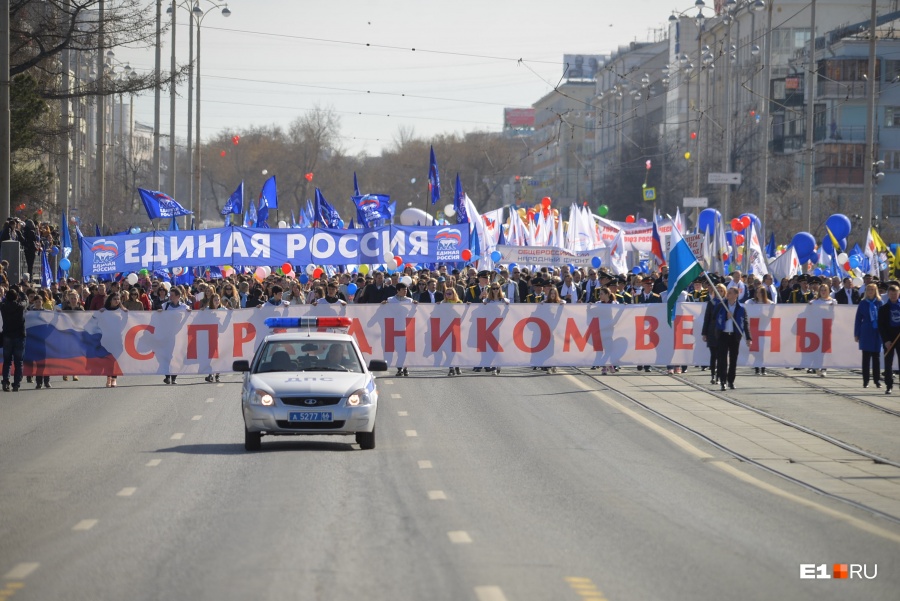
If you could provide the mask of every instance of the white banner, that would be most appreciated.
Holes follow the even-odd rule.
[[[257,345],[268,332],[263,320],[270,316],[345,315],[353,318],[351,329],[367,359],[385,359],[389,365],[410,367],[491,366],[708,365],[709,352],[700,334],[705,303],[681,303],[672,328],[666,324],[665,305],[529,305],[383,305],[296,307],[186,312],[32,312],[27,314],[26,373],[96,375],[127,374],[205,374],[230,371],[234,359],[250,359]],[[744,366],[857,368],[861,357],[853,338],[854,306],[780,305],[747,307],[754,341],[750,349],[742,344],[739,363]]]
[[[503,256],[498,263],[504,264],[513,263],[521,265],[552,266],[562,266],[573,264],[577,267],[591,267],[593,256],[602,256],[604,249],[570,252],[562,248],[547,246],[534,246],[524,247],[500,245],[495,248]]]

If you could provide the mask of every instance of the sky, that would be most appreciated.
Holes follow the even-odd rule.
[[[295,0],[233,0],[227,4],[232,13],[227,19],[214,8],[202,20],[201,76],[202,80],[201,136],[206,139],[222,131],[237,133],[249,126],[286,125],[313,107],[332,108],[341,119],[342,146],[347,153],[377,155],[392,144],[401,128],[412,130],[417,137],[502,129],[504,107],[528,107],[554,88],[563,73],[563,54],[607,54],[630,42],[659,39],[671,13],[692,8],[693,1],[649,0],[627,2],[604,0],[553,2],[484,0],[426,1],[398,0],[330,0],[324,3]],[[116,49],[117,57],[142,73],[154,70],[153,49]],[[188,11],[180,9],[176,29],[176,55],[179,63],[188,63]],[[187,137],[187,83],[180,86],[176,114],[176,133]],[[135,99],[135,120],[153,124],[153,94],[149,92]],[[162,132],[169,132],[169,100],[165,94],[162,105]],[[168,67],[172,45],[169,33],[163,45],[163,69]],[[211,0],[201,0],[201,8],[212,9]]]

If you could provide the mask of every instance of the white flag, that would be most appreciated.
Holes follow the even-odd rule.
[[[771,261],[768,266],[769,271],[777,282],[784,278],[789,278],[798,273],[800,269],[800,263],[795,249],[791,246],[786,251],[776,258]]]
[[[761,279],[764,275],[768,274],[768,270],[766,264],[765,256],[759,240],[758,233],[755,228],[754,224],[751,223],[749,231],[749,240],[748,245],[749,255],[748,259],[749,271]]]

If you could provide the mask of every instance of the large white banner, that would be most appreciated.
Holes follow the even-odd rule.
[[[350,333],[354,335],[367,359],[384,359],[392,366],[418,367],[481,366],[706,365],[710,354],[700,335],[705,303],[680,303],[672,328],[667,325],[664,305],[527,305],[379,305],[265,308],[226,311],[168,312],[33,312],[27,314],[26,373],[54,374],[203,374],[231,371],[232,360],[251,358],[257,345],[269,331],[263,321],[270,316],[345,315],[352,318]],[[854,306],[780,305],[747,307],[753,339],[752,347],[741,346],[740,365],[775,367],[856,368],[861,358],[853,339]]]
[[[594,256],[599,256],[603,253],[604,249],[587,250],[571,252],[561,248],[546,246],[519,246],[499,245],[495,248],[502,256],[499,262],[503,264],[515,263],[521,265],[554,266],[558,267],[572,264],[576,266],[589,267]]]

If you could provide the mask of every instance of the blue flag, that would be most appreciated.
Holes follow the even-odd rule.
[[[41,288],[49,288],[52,282],[52,274],[48,259],[46,250],[41,250]]]
[[[466,204],[464,200],[465,196],[461,182],[457,172],[456,179],[456,184],[454,194],[454,208],[457,218],[456,223],[458,224],[469,223],[468,215],[466,208]]]
[[[256,205],[250,201],[248,210],[245,216],[245,227],[256,227],[258,218],[257,213]]]
[[[357,176],[355,172],[354,172],[353,176],[354,196],[361,196],[360,190],[358,184]]]
[[[768,258],[775,258],[776,254],[776,250],[775,237],[774,231],[770,234],[770,238],[766,246],[765,251]]]
[[[390,204],[389,209],[390,217],[392,222],[396,209],[396,201]]]
[[[275,176],[271,176],[264,184],[260,193],[259,200],[257,227],[269,227],[267,222],[269,213],[269,209],[277,209],[277,192]]]
[[[367,227],[373,227],[380,221],[388,221],[391,219],[390,204],[390,196],[382,194],[366,194],[368,195],[354,196],[352,199],[356,206],[357,212],[357,221]]]
[[[244,183],[242,181],[235,191],[228,199],[220,212],[221,215],[226,216],[232,214],[237,214],[239,215],[243,213],[243,197]]]
[[[68,258],[72,251],[73,248],[68,222],[64,211],[61,218],[61,231],[60,235],[61,247],[63,258]]]
[[[150,219],[168,218],[191,214],[193,213],[186,209],[171,197],[162,192],[154,191],[150,191],[138,188],[139,194]]]
[[[680,295],[703,271],[689,245],[685,242],[677,228],[673,227],[670,236],[670,249],[668,259],[669,272],[667,304],[667,321],[671,327],[674,316],[676,303]]]
[[[316,203],[315,201],[315,220],[319,225],[319,227],[336,228],[341,227],[342,221],[338,211],[325,199],[320,190],[316,187],[315,192]]]
[[[431,199],[431,204],[434,205],[440,198],[440,181],[438,167],[432,145],[430,152],[430,159],[428,179],[429,185],[429,191]]]

